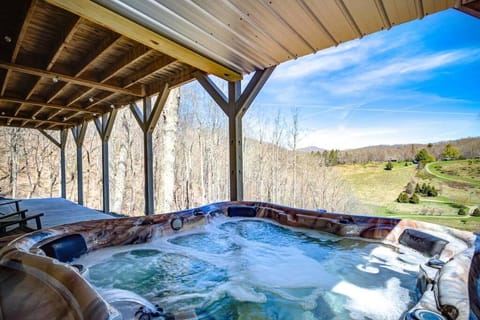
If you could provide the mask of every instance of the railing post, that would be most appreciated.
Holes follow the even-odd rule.
[[[71,129],[74,140],[76,144],[76,150],[77,172],[77,200],[78,204],[83,205],[84,201],[83,195],[84,197],[83,186],[83,159],[82,155],[83,151],[83,144],[88,123],[86,122]]]
[[[113,126],[117,113],[118,109],[113,109],[109,115],[103,113],[101,121],[99,118],[95,119],[95,124],[102,141],[102,171],[103,193],[103,212],[108,213],[110,212],[109,182],[109,152],[108,143]]]
[[[230,199],[233,201],[243,201],[243,151],[242,118],[259,92],[275,69],[275,66],[262,70],[256,71],[254,75],[243,92],[241,92],[241,81],[229,82],[228,93],[228,98],[223,93],[208,76],[200,72],[195,73],[197,79],[202,86],[228,117],[229,123],[229,158],[230,180]]]

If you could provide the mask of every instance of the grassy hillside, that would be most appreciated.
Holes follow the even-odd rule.
[[[480,206],[480,160],[458,160],[458,161],[438,162],[431,163],[427,168],[418,171],[415,165],[402,162],[394,164],[393,171],[384,170],[386,163],[353,164],[339,166],[339,170],[344,178],[351,187],[358,203],[355,209],[356,213],[415,219],[433,223],[442,224],[457,228],[476,231],[480,231],[480,217],[472,217],[468,214],[464,216],[457,215],[462,206],[470,214],[475,207]],[[420,197],[420,204],[408,204],[396,202],[396,198],[409,182],[421,184],[425,183],[430,184],[440,191],[438,197]]]

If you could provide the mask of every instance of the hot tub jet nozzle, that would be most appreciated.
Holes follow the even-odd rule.
[[[170,313],[165,313],[163,309],[157,305],[155,305],[156,309],[155,311],[151,311],[142,306],[135,312],[135,316],[137,320],[150,320],[154,319],[163,320],[175,320],[174,314]]]

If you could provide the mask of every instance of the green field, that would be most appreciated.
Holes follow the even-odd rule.
[[[457,160],[455,161],[442,161],[431,163],[424,169],[418,170],[416,165],[411,164],[405,165],[405,162],[395,163],[392,171],[384,170],[386,163],[353,164],[338,166],[340,172],[344,179],[350,186],[357,203],[354,209],[355,213],[384,216],[415,219],[433,223],[441,224],[456,228],[480,232],[480,217],[473,217],[468,214],[464,216],[458,215],[459,208],[465,207],[467,212],[471,213],[473,209],[480,206],[480,160]],[[426,183],[435,187],[439,192],[438,197],[420,197],[420,204],[399,203],[395,201],[398,196],[409,182],[420,184]]]
[[[454,161],[439,161],[427,164],[426,169],[428,172],[434,175],[441,180],[448,181],[470,184],[477,186],[480,186],[480,160],[458,160]]]

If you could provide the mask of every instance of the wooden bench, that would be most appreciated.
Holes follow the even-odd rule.
[[[29,232],[41,229],[41,217],[45,214],[41,213],[27,216],[28,210],[20,210],[20,206],[19,204],[21,200],[13,200],[7,201],[0,202],[0,206],[10,205],[14,205],[16,211],[9,213],[4,213],[0,212],[0,237],[8,235],[17,231]],[[35,220],[36,228],[32,228],[27,226],[27,222],[31,220]],[[13,228],[7,228],[13,226],[17,226]]]

